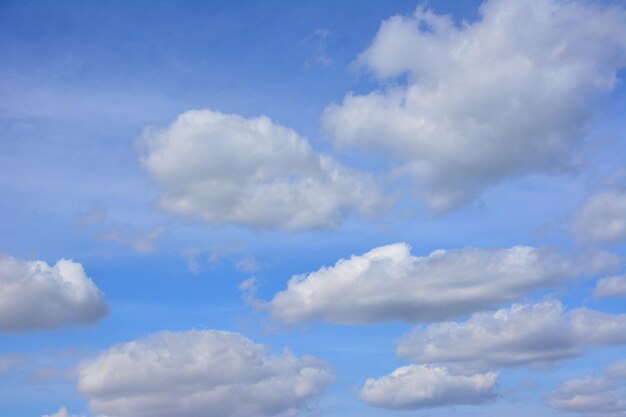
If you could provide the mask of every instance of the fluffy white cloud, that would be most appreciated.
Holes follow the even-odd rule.
[[[360,393],[361,399],[374,406],[392,409],[416,409],[458,404],[475,404],[484,402],[494,397],[492,391],[497,378],[497,373],[491,372],[483,374],[465,375],[454,375],[447,368],[429,365],[410,365],[396,369],[390,374],[378,379],[367,379]]]
[[[69,414],[67,408],[65,407],[61,407],[58,411],[50,415],[45,415],[41,417],[77,417],[79,416],[71,415]]]
[[[545,301],[534,305],[522,304],[515,304],[509,309],[474,314],[466,321],[461,323],[451,322],[433,324],[424,329],[417,328],[402,337],[397,348],[397,353],[416,363],[427,362],[444,362],[450,364],[460,364],[476,369],[491,369],[552,361],[578,355],[585,349],[593,346],[626,344],[626,314],[616,315],[603,313],[583,308],[578,308],[566,313],[559,301]]]
[[[615,243],[621,241],[626,241],[626,191],[614,190],[599,193],[591,196],[574,214],[572,219],[571,230],[572,235],[577,242],[582,243]]]
[[[333,372],[327,364],[311,357],[296,358],[289,350],[274,356],[268,355],[265,348],[238,334],[218,331],[192,331],[188,332],[162,332],[143,339],[113,347],[102,353],[95,361],[83,365],[79,372],[79,391],[88,397],[90,409],[94,412],[124,417],[203,417],[293,416],[308,402],[321,394],[333,380]]]
[[[596,298],[609,297],[615,297],[626,296],[626,274],[621,276],[616,276],[604,278],[599,281],[594,291],[594,295]]]
[[[248,118],[206,110],[183,112],[168,128],[158,131],[146,130],[142,140],[145,150],[141,164],[161,186],[162,194],[160,204],[163,209],[185,216],[199,218],[210,224],[237,223],[259,228],[304,229],[331,227],[337,225],[350,213],[370,214],[385,204],[371,178],[345,168],[329,157],[316,153],[305,139],[292,130],[274,123],[267,117]]]
[[[591,417],[621,417],[626,416],[626,385],[625,374],[617,375],[611,372],[612,368],[623,367],[623,362],[618,362],[609,366],[606,375],[568,380],[547,396],[546,401],[549,406],[558,412],[576,412]]]
[[[342,323],[364,323],[391,320],[403,320],[413,322],[423,322],[457,317],[505,302],[517,299],[528,290],[553,285],[564,279],[614,266],[615,258],[605,255],[573,260],[546,249],[518,246],[507,249],[481,249],[437,250],[424,257],[411,256],[409,245],[400,243],[376,248],[362,255],[339,260],[333,267],[323,267],[316,272],[295,276],[289,281],[287,289],[277,294],[266,306],[272,315],[288,323],[319,319]]]
[[[426,203],[436,209],[447,210],[471,200],[487,185],[511,177],[530,173],[562,171],[571,168],[573,155],[586,136],[587,127],[597,99],[615,88],[618,70],[626,65],[626,11],[619,7],[586,2],[547,0],[489,0],[480,7],[480,19],[470,24],[455,25],[451,17],[436,15],[422,6],[411,16],[394,16],[384,21],[371,45],[358,58],[358,62],[373,72],[388,87],[365,95],[348,94],[340,105],[332,104],[323,113],[323,125],[340,147],[355,146],[382,150],[398,163],[398,170],[413,176]],[[389,83],[388,78],[406,76],[407,83]]]
[[[68,324],[84,325],[97,322],[107,314],[107,307],[102,293],[85,273],[81,264],[61,258],[53,267],[42,261],[23,261],[0,254],[0,332],[14,332],[53,328]]]

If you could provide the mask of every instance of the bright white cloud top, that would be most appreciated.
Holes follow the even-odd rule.
[[[397,320],[423,322],[454,318],[517,299],[530,290],[558,284],[564,280],[615,266],[615,258],[608,256],[591,257],[574,260],[550,250],[521,246],[504,249],[483,249],[469,248],[454,250],[437,250],[424,257],[412,256],[408,244],[399,243],[373,249],[365,254],[339,260],[334,266],[321,268],[313,273],[295,276],[289,281],[287,289],[277,294],[266,306],[272,316],[288,323],[316,320],[353,324]]]
[[[599,312],[585,308],[578,308],[565,313],[561,303],[557,301],[545,301],[534,305],[522,304],[515,304],[509,309],[474,314],[466,321],[461,323],[451,322],[438,323],[430,325],[425,329],[417,328],[403,337],[397,347],[397,353],[415,363],[434,362],[464,365],[472,369],[497,369],[501,367],[521,366],[536,363],[546,363],[556,360],[577,356],[592,347],[626,344],[626,314],[616,315]]]
[[[79,374],[79,389],[89,400],[92,412],[123,417],[248,417],[293,416],[309,402],[320,395],[334,380],[333,371],[326,363],[308,356],[298,358],[288,351],[278,355],[269,355],[264,347],[238,334],[219,331],[191,331],[187,332],[161,332],[150,337],[109,348],[94,361],[81,367]]]
[[[65,325],[83,325],[96,323],[104,317],[108,312],[103,293],[86,274],[81,264],[61,258],[53,267],[42,261],[24,261],[0,254],[0,332],[17,332],[56,328]]]
[[[359,56],[358,63],[370,70],[388,86],[388,79],[406,75],[408,82],[404,85],[397,84],[366,95],[347,94],[342,103],[328,106],[324,111],[323,124],[339,147],[358,147],[382,150],[398,163],[398,170],[414,177],[425,202],[435,209],[446,210],[468,202],[490,184],[512,177],[533,173],[548,173],[570,169],[574,154],[587,136],[587,126],[598,98],[613,90],[617,81],[617,72],[626,65],[626,13],[622,8],[585,2],[564,2],[548,0],[492,0],[482,4],[478,22],[456,26],[451,17],[438,15],[420,6],[412,16],[395,16],[384,21],[371,45]]]
[[[361,399],[374,406],[391,409],[416,409],[450,405],[483,403],[494,398],[493,388],[497,378],[497,373],[493,372],[470,375],[458,375],[450,372],[447,368],[431,365],[411,365],[399,368],[392,373],[379,379],[368,379],[361,390],[360,395]]]
[[[145,131],[142,142],[146,149],[141,163],[160,185],[162,192],[160,205],[163,209],[184,216],[199,218],[210,224],[234,223],[261,228],[272,228],[292,230],[324,228],[336,226],[350,213],[371,214],[384,204],[372,179],[342,166],[330,157],[316,153],[307,141],[293,130],[274,123],[267,117],[247,118],[232,114],[225,114],[209,110],[183,112],[167,129]]]

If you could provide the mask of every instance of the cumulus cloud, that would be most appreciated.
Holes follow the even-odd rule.
[[[571,227],[571,233],[575,240],[580,243],[616,243],[622,241],[626,241],[626,190],[613,190],[611,191],[605,191],[591,196],[587,200],[573,215]]]
[[[221,113],[209,110],[183,112],[168,128],[159,131],[147,130],[142,139],[145,150],[141,160],[143,166],[161,186],[160,206],[166,210],[183,216],[201,219],[210,224],[234,223],[260,228],[273,228],[290,230],[322,228],[336,226],[350,213],[371,214],[384,204],[372,179],[342,166],[330,157],[316,153],[305,139],[292,130],[274,123],[268,117],[245,118],[238,115]]]
[[[569,380],[564,383],[546,397],[547,404],[556,411],[578,413],[590,417],[622,417],[626,415],[626,374],[615,374],[610,371],[616,367],[620,368],[624,366],[624,361],[611,364],[604,376],[589,376],[582,378]]]
[[[23,261],[0,254],[0,332],[14,332],[53,328],[70,324],[83,325],[97,322],[107,314],[107,308],[103,294],[85,273],[81,264],[61,258],[53,267],[42,261]]]
[[[70,415],[66,407],[61,407],[57,412],[49,415],[45,415],[41,417],[80,417],[75,415]]]
[[[333,372],[327,364],[309,356],[298,358],[288,351],[278,355],[269,355],[264,347],[238,334],[219,331],[191,331],[187,332],[162,332],[143,339],[113,347],[105,351],[94,361],[83,365],[79,372],[79,391],[87,396],[90,408],[93,412],[124,417],[202,417],[294,416],[306,404],[320,395],[333,380]]]
[[[553,0],[490,0],[482,4],[478,21],[457,26],[449,16],[440,16],[420,6],[412,16],[395,16],[383,21],[373,42],[358,58],[357,62],[374,73],[386,87],[365,95],[347,94],[342,103],[329,105],[323,113],[323,125],[339,147],[359,147],[383,151],[395,162],[399,173],[412,175],[426,203],[435,209],[446,210],[470,201],[488,185],[510,177],[534,173],[552,173],[571,169],[576,151],[586,138],[587,127],[598,99],[611,91],[617,83],[617,72],[626,65],[626,12],[623,8],[587,2],[564,2]],[[397,77],[406,77],[406,82],[391,82]]]
[[[616,276],[604,278],[599,281],[594,291],[594,295],[596,298],[611,297],[621,297],[626,296],[626,274],[621,276]]]
[[[425,362],[441,362],[450,364],[458,364],[475,369],[494,369],[502,367],[520,366],[535,363],[546,363],[551,361],[580,355],[586,349],[594,346],[626,344],[626,314],[618,315],[604,313],[584,308],[580,308],[565,312],[561,303],[557,301],[544,301],[533,305],[525,304],[515,304],[509,309],[501,309],[497,311],[476,313],[463,323],[449,322],[432,324],[425,328],[417,328],[402,337],[398,344],[397,353],[416,363]]]
[[[287,289],[278,294],[265,306],[273,316],[289,323],[320,319],[340,323],[364,323],[391,320],[403,320],[411,322],[423,322],[454,318],[502,303],[515,300],[529,290],[553,285],[565,279],[595,272],[615,266],[616,259],[608,255],[585,257],[574,260],[547,249],[518,246],[507,249],[479,249],[437,250],[424,257],[412,256],[408,245],[399,243],[373,249],[365,254],[339,260],[334,266],[321,268],[317,271],[308,274],[295,276],[289,281]]]
[[[447,368],[430,365],[410,365],[397,369],[389,375],[376,379],[368,379],[361,390],[360,395],[361,399],[374,406],[391,409],[415,409],[460,404],[479,404],[494,398],[492,390],[496,382],[497,374],[493,372],[470,375],[454,375]]]

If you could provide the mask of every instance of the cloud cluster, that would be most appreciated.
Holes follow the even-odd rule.
[[[323,267],[312,273],[295,276],[289,281],[287,289],[277,294],[266,306],[271,315],[287,323],[292,323],[319,319],[340,323],[364,323],[397,320],[424,322],[454,318],[517,299],[529,290],[557,284],[563,280],[615,266],[615,258],[608,256],[583,257],[574,260],[547,249],[518,246],[507,249],[483,249],[469,248],[454,250],[437,250],[424,257],[412,256],[408,245],[399,243],[376,248],[364,254],[340,260],[332,267]]]
[[[323,113],[323,125],[339,147],[358,147],[383,151],[395,162],[399,173],[412,175],[426,203],[435,209],[446,210],[470,201],[488,185],[511,177],[534,173],[547,173],[571,169],[576,151],[586,138],[587,126],[598,98],[610,92],[616,84],[617,72],[626,65],[626,11],[619,7],[585,2],[562,2],[554,0],[490,0],[480,6],[480,18],[475,22],[456,26],[451,17],[438,15],[420,6],[412,16],[395,16],[384,21],[371,45],[359,56],[357,62],[374,73],[386,87],[365,95],[347,94],[342,103],[329,105]],[[400,77],[406,77],[406,82],[392,82]]]
[[[143,339],[113,347],[105,351],[94,361],[83,365],[79,372],[79,389],[88,399],[92,412],[123,417],[246,417],[293,416],[306,404],[321,394],[334,379],[332,369],[325,363],[308,356],[297,358],[288,350],[279,355],[269,355],[264,347],[238,334],[219,331],[191,331],[187,332],[162,332]]]
[[[248,118],[209,110],[183,112],[168,128],[159,131],[147,130],[141,140],[145,150],[140,163],[161,186],[160,206],[165,210],[184,216],[201,219],[210,224],[234,223],[260,228],[273,228],[290,230],[323,228],[337,226],[349,213],[371,214],[385,204],[372,179],[342,166],[330,157],[316,153],[305,139],[292,130],[274,123],[267,117]]]
[[[481,370],[520,366],[536,363],[543,363],[580,355],[588,348],[597,346],[626,344],[626,314],[618,315],[602,313],[585,308],[580,308],[565,312],[561,303],[557,301],[544,301],[533,305],[525,304],[514,304],[511,308],[473,314],[467,321],[461,323],[451,322],[438,323],[430,325],[426,328],[417,328],[402,337],[397,346],[397,353],[415,363],[432,362],[463,365],[462,367]]]
[[[578,379],[569,380],[564,383],[546,397],[547,404],[556,411],[563,412],[574,412],[590,417],[626,417],[626,361],[621,361],[610,365],[603,376],[590,376]]]
[[[102,293],[85,273],[81,264],[61,258],[53,267],[42,261],[23,261],[0,254],[0,332],[15,332],[54,328],[70,324],[82,325],[95,323],[104,317],[108,310]]]
[[[494,398],[492,390],[497,378],[497,374],[493,372],[468,376],[454,374],[444,367],[425,365],[410,365],[396,369],[393,373],[378,379],[368,379],[360,392],[361,399],[374,406],[391,409],[416,409],[458,404],[478,404]]]

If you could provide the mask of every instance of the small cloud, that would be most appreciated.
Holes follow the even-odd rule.
[[[77,228],[83,229],[105,220],[107,216],[107,211],[104,207],[98,206],[89,210],[76,212],[75,216],[74,223]]]
[[[247,256],[237,261],[235,264],[236,269],[243,272],[250,273],[257,271],[260,267],[258,263],[253,256]]]
[[[306,44],[312,45],[312,51],[306,59],[304,64],[306,68],[317,66],[324,68],[332,64],[333,61],[328,52],[327,43],[327,39],[331,33],[325,29],[316,29],[314,33],[303,42]]]
[[[142,253],[149,253],[155,251],[155,241],[165,234],[167,230],[165,227],[160,226],[146,232],[141,231],[117,228],[114,228],[100,234],[97,238],[101,240],[114,242],[124,246],[131,246],[136,251]]]
[[[18,354],[12,354],[8,355],[0,356],[0,375],[6,373],[19,366],[27,362],[29,360],[25,356]]]

